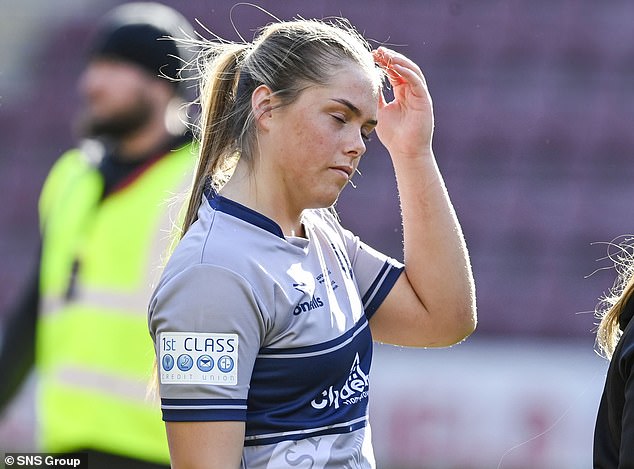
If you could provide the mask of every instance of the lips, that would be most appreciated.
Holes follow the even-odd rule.
[[[351,177],[355,169],[351,166],[335,166],[330,168],[337,171],[343,172],[347,178]]]

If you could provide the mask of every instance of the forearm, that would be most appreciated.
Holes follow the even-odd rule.
[[[228,422],[166,422],[166,429],[170,451],[171,467],[175,469],[239,469],[240,465],[245,431],[245,422],[226,421]]]
[[[387,342],[417,346],[441,346],[453,344],[463,339],[474,330],[476,321],[474,284],[468,255],[462,232],[432,151],[434,123],[432,102],[423,73],[417,65],[405,56],[385,48],[379,48],[374,54],[375,62],[385,70],[395,97],[388,103],[380,93],[377,134],[390,153],[396,175],[403,220],[405,273],[386,300],[374,323],[374,330]]]
[[[475,305],[475,288],[468,253],[462,231],[442,177],[431,150],[426,148],[418,155],[392,155],[401,203],[404,237],[404,254],[405,270],[412,287],[430,315],[438,316],[438,320],[457,328],[458,335],[468,335],[475,327],[476,320]]]

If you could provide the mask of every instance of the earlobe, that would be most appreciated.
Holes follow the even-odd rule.
[[[266,127],[266,120],[271,117],[273,94],[272,90],[267,85],[259,85],[253,92],[251,98],[251,103],[256,122],[260,125]]]

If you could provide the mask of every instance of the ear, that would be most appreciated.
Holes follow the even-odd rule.
[[[256,125],[260,126],[264,128],[268,128],[268,120],[271,116],[271,112],[273,108],[273,102],[275,98],[271,89],[267,86],[262,84],[257,87],[253,92],[251,96],[251,104],[253,113],[255,117]]]

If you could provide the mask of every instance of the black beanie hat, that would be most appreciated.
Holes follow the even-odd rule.
[[[131,62],[138,65],[157,78],[166,77],[178,88],[181,69],[188,60],[186,53],[174,39],[184,38],[191,34],[191,26],[181,14],[169,7],[158,3],[147,2],[125,4],[114,9],[106,18],[98,30],[89,53],[90,58],[105,57]]]

